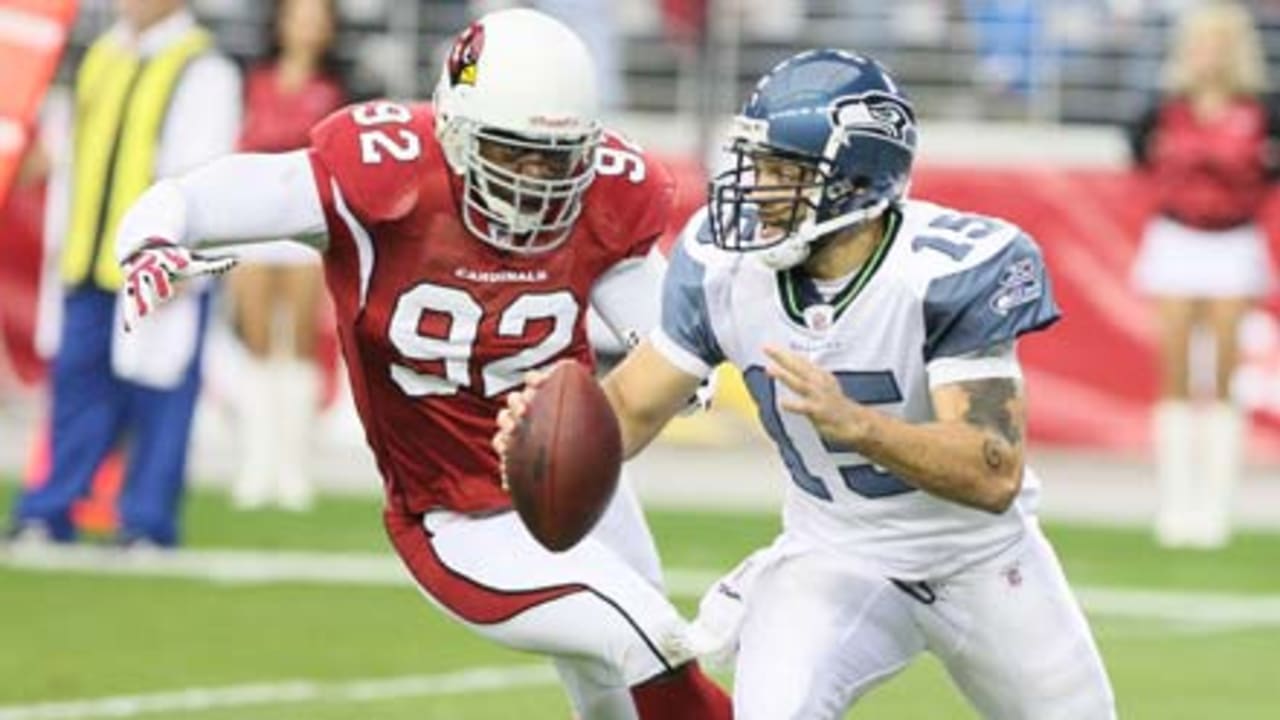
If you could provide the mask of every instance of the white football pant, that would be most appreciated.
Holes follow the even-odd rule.
[[[838,720],[865,692],[902,670],[920,653],[928,650],[940,659],[956,684],[982,716],[991,720],[1110,720],[1115,717],[1113,693],[1091,633],[1052,550],[1037,526],[1032,525],[1023,539],[991,560],[934,583],[893,582],[858,564],[847,555],[782,536],[774,547],[778,559],[761,571],[745,595],[746,611],[742,625],[734,686],[734,711],[736,720]]]

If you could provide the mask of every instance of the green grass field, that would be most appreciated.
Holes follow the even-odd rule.
[[[310,582],[235,583],[196,579],[19,570],[0,563],[0,720],[91,717],[159,717],[198,720],[257,720],[355,718],[449,720],[569,718],[568,705],[540,659],[495,648],[447,621],[406,585],[339,585]],[[1273,693],[1280,665],[1280,535],[1245,534],[1225,553],[1162,552],[1140,531],[1049,526],[1073,583],[1081,588],[1119,698],[1123,719],[1280,718],[1280,702]],[[187,506],[187,545],[196,548],[382,553],[389,556],[374,500],[326,499],[312,514],[234,513],[219,494],[197,493]],[[777,521],[769,516],[654,512],[649,515],[667,567],[718,573],[773,536]],[[945,719],[972,717],[935,662],[924,659],[862,701],[850,717]],[[1101,602],[1116,589],[1153,591],[1151,614]],[[122,695],[144,697],[110,706],[94,700]],[[14,494],[11,484],[1,488],[5,513]],[[1180,610],[1161,610],[1169,597],[1181,599]],[[686,611],[697,601],[693,596],[676,598]],[[1187,606],[1206,615],[1186,617]]]

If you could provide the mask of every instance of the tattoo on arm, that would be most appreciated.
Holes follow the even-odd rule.
[[[1023,419],[1019,408],[1017,382],[1009,378],[993,378],[965,382],[960,384],[967,396],[968,404],[964,420],[973,425],[994,430],[1013,447],[1021,444]],[[998,453],[993,452],[992,444],[988,442],[984,447],[984,454],[989,465],[994,461],[999,464]]]
[[[988,437],[983,444],[983,454],[986,464],[990,470],[998,472],[1005,466],[1005,453],[1000,443],[993,438]]]

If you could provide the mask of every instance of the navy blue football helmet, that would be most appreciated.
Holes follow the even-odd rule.
[[[842,229],[874,219],[905,197],[918,138],[913,107],[885,68],[872,58],[836,50],[809,50],[785,60],[760,79],[730,130],[730,149],[734,165],[711,181],[709,219],[714,244],[731,251],[760,251],[764,262],[778,270],[797,265],[808,256],[814,243]]]

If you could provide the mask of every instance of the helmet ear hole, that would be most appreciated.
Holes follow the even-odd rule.
[[[868,186],[863,177],[857,180],[839,179],[830,181],[826,184],[824,193],[826,202],[830,204],[836,204],[840,203],[864,189]]]
[[[867,176],[858,176],[849,181],[849,188],[848,197],[856,200],[861,196],[865,196],[874,186],[873,180]]]

